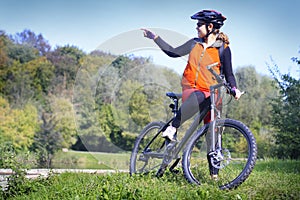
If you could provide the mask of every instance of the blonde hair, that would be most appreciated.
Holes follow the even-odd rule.
[[[225,44],[229,45],[230,41],[229,43],[229,38],[228,37],[225,33],[221,32],[218,30],[216,32],[217,35],[218,33],[217,40],[222,40]]]

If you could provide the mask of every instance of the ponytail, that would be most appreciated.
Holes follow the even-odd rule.
[[[227,35],[225,33],[221,32],[220,32],[217,38],[217,40],[222,40],[225,44],[229,45],[229,39]]]

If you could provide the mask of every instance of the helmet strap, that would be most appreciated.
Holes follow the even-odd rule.
[[[204,37],[204,38],[202,39],[207,40],[209,35],[213,33],[216,29],[213,27],[213,29],[209,32],[208,28],[209,24],[207,22],[206,24],[206,29],[207,33]]]

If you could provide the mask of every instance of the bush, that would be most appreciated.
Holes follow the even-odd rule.
[[[17,155],[16,151],[11,143],[4,143],[0,144],[0,167],[2,168],[11,169],[13,172],[13,174],[9,176],[8,181],[6,188],[0,192],[1,196],[5,199],[9,197],[17,196],[23,194],[27,194],[33,191],[34,188],[32,187],[31,182],[30,180],[26,178],[26,172],[31,164],[35,162],[29,154],[24,154],[24,153]]]

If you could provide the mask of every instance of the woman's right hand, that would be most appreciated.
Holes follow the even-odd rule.
[[[235,88],[234,87],[234,91],[235,95],[234,96],[236,100],[239,100],[240,98],[245,92],[241,92],[239,89]]]
[[[154,39],[153,40],[157,38],[158,36],[153,32],[147,29],[142,28],[141,30],[143,31],[144,37],[146,37],[150,39]]]

